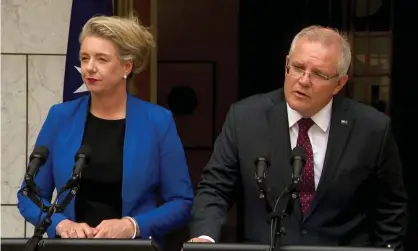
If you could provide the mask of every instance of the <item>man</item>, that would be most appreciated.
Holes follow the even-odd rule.
[[[281,225],[286,234],[279,240],[282,245],[377,246],[391,246],[401,251],[406,222],[407,198],[403,183],[401,162],[396,144],[390,130],[390,119],[373,108],[336,95],[346,83],[348,78],[347,74],[351,60],[350,46],[344,37],[334,30],[317,26],[312,26],[302,30],[294,39],[287,57],[284,88],[266,94],[253,96],[231,106],[221,133],[215,143],[213,155],[204,170],[194,203],[190,228],[193,242],[219,242],[222,226],[227,222],[227,212],[234,202],[237,194],[242,198],[244,235],[244,241],[270,244],[269,211],[264,201],[259,198],[259,189],[254,178],[255,172],[255,160],[261,156],[268,157],[270,164],[265,183],[275,199],[285,187],[291,183],[292,169],[290,161],[292,149],[299,145],[306,150],[306,163],[301,178],[299,198],[295,202],[290,215],[283,220]]]

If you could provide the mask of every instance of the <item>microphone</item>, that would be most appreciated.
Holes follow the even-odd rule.
[[[73,173],[71,179],[63,186],[59,192],[60,193],[64,192],[65,190],[70,189],[78,185],[80,180],[81,174],[85,166],[89,164],[91,150],[89,146],[85,145],[82,145],[79,149],[75,157],[75,164],[73,168]]]
[[[305,148],[301,146],[297,146],[292,150],[291,159],[291,166],[293,167],[292,182],[292,183],[297,184],[300,182],[300,178],[302,174],[303,169],[306,163],[306,160],[307,156]]]
[[[73,169],[73,178],[79,178],[81,175],[81,173],[85,166],[89,164],[89,162],[91,151],[90,147],[86,145],[84,146],[85,145],[81,146],[77,153],[75,157],[75,161],[76,161],[75,165]]]
[[[24,179],[26,184],[39,195],[39,191],[36,186],[34,182],[34,176],[36,175],[40,168],[46,161],[48,157],[49,153],[48,148],[44,146],[36,146],[30,156],[29,160],[29,164],[26,170],[25,176]]]
[[[258,157],[255,162],[255,174],[256,182],[260,184],[261,183],[263,183],[266,177],[267,168],[268,169],[270,164],[267,158],[265,157]]]
[[[300,146],[296,146],[292,151],[290,161],[290,163],[293,168],[292,176],[292,180],[290,184],[282,191],[277,199],[274,204],[273,211],[271,214],[271,229],[270,242],[270,251],[274,249],[276,245],[278,240],[277,238],[281,238],[285,234],[286,234],[285,230],[281,225],[284,218],[290,215],[293,210],[294,201],[298,197],[297,193],[299,188],[298,187],[303,169],[306,163],[306,151],[304,147]],[[283,210],[280,210],[279,206],[279,202],[283,199],[285,195],[289,195],[287,201]]]
[[[258,157],[255,161],[255,179],[260,191],[259,192],[259,198],[262,199],[266,199],[267,205],[271,208],[274,202],[274,200],[269,192],[270,189],[266,186],[265,181],[266,176],[270,163],[267,157]]]

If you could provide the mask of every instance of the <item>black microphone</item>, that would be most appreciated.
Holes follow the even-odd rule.
[[[255,162],[255,176],[257,183],[263,183],[266,177],[266,174],[270,164],[267,158],[265,157],[258,157]]]
[[[65,190],[70,189],[78,185],[80,180],[81,174],[85,166],[89,164],[91,150],[89,146],[85,145],[82,145],[78,151],[75,157],[75,164],[73,168],[73,173],[71,179],[63,186],[59,192],[60,193],[64,192]]]
[[[90,157],[91,151],[90,147],[86,145],[82,145],[84,146],[81,146],[77,153],[75,157],[75,165],[73,169],[73,177],[78,178],[81,174],[81,173],[85,166],[89,164]]]
[[[293,167],[292,182],[293,183],[298,183],[300,182],[300,178],[302,174],[303,169],[306,163],[306,160],[307,156],[305,148],[301,146],[297,146],[292,150],[291,159],[291,166]]]
[[[25,183],[39,195],[39,191],[36,187],[36,186],[34,182],[34,176],[36,175],[40,168],[46,161],[48,157],[49,153],[48,148],[44,146],[36,146],[30,156],[29,160],[29,164],[26,170],[25,177],[24,176]]]

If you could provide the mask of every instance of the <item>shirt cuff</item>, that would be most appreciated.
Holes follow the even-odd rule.
[[[213,243],[215,243],[214,239],[208,236],[204,235],[200,236],[197,238],[205,239]]]
[[[133,224],[134,228],[134,236],[133,234],[132,239],[134,239],[141,234],[138,233],[140,233],[138,225],[135,219],[131,217],[127,216],[126,217],[122,217],[128,219]]]

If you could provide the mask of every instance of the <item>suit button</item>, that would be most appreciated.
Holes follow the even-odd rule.
[[[302,235],[306,235],[307,234],[307,230],[306,229],[302,229],[301,232]]]

